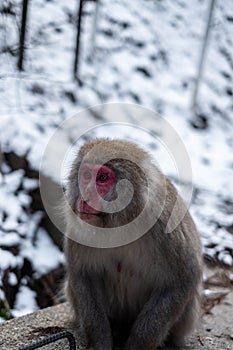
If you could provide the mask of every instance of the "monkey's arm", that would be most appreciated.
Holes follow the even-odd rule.
[[[155,350],[168,336],[171,329],[178,320],[183,318],[183,313],[187,314],[185,310],[193,309],[199,277],[199,268],[193,260],[190,264],[186,262],[187,268],[180,266],[180,269],[171,269],[165,285],[164,283],[158,290],[156,287],[150,298],[144,306],[138,316],[133,326],[129,337],[126,343],[124,350]],[[187,326],[185,323],[189,322],[188,317],[187,316],[183,324],[180,325],[181,329],[179,330],[181,334]],[[175,261],[173,266],[177,263]]]
[[[146,303],[141,312],[138,316],[133,326],[129,337],[126,343],[124,350],[143,350],[156,349],[157,346],[161,345],[168,335],[169,331],[174,323],[180,311],[180,305],[183,305],[186,296],[180,287],[180,290],[167,290],[161,291],[160,295],[153,295],[150,300]]]
[[[103,295],[101,288],[100,282],[97,278],[84,275],[80,273],[76,274],[71,272],[68,277],[67,293],[71,304],[74,309],[75,319],[79,327],[79,335],[81,339],[85,344],[85,339],[89,339],[87,345],[96,350],[112,350],[112,339],[110,326],[104,305],[105,305]]]

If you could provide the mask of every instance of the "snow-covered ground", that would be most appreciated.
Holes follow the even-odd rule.
[[[206,116],[208,124],[205,129],[195,129],[192,124],[195,119],[190,107],[201,47],[205,29],[209,0],[182,1],[168,1],[140,0],[136,1],[116,0],[101,0],[94,47],[91,40],[95,8],[95,3],[87,1],[84,5],[85,13],[82,28],[79,76],[83,83],[81,87],[72,77],[75,37],[75,18],[79,1],[73,0],[68,2],[60,1],[35,0],[30,2],[25,63],[25,71],[21,74],[16,70],[18,39],[18,29],[20,21],[21,0],[5,0],[0,6],[0,146],[4,152],[12,151],[21,156],[25,156],[33,168],[39,169],[40,161],[48,140],[58,125],[67,118],[92,105],[113,102],[136,103],[157,112],[173,126],[186,146],[191,161],[193,172],[194,195],[191,209],[202,240],[204,252],[228,265],[233,265],[233,84],[233,5],[231,0],[216,1],[207,58],[199,96],[200,112]],[[29,207],[28,187],[37,186],[35,180],[24,178],[24,171],[19,169],[11,173],[5,164],[2,172],[6,175],[0,179],[0,217],[4,220],[0,225],[0,269],[4,270],[8,267],[20,266],[26,257],[33,262],[33,268],[42,274],[63,262],[63,257],[44,231],[35,232],[40,216],[38,212],[31,214],[25,209]],[[167,175],[175,179],[172,168],[165,164],[162,154],[143,134],[132,135],[124,128],[118,133],[127,138],[133,138],[150,149]],[[25,292],[26,285],[21,284],[15,305],[14,315],[19,315],[24,308],[24,303],[20,295],[33,299],[33,293]],[[14,254],[3,246],[20,246],[20,254]],[[83,128],[88,127],[88,121],[84,118],[79,121]],[[110,137],[117,133],[111,128],[107,133]],[[140,121],[134,120],[135,127],[142,126]],[[3,10],[12,2],[11,11]],[[30,302],[31,310],[35,310],[35,302]],[[14,283],[15,279],[12,274],[9,283]],[[107,122],[116,121],[109,116]],[[97,120],[96,124],[103,123]]]

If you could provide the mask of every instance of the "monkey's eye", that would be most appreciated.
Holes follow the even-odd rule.
[[[102,183],[107,181],[108,178],[106,174],[101,174],[97,177],[97,181],[102,182]]]
[[[86,180],[90,180],[91,178],[91,173],[89,171],[85,171],[83,174],[83,178]]]

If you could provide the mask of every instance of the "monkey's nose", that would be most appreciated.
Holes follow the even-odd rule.
[[[88,203],[88,202],[90,199],[89,198],[85,196],[81,196],[81,201],[84,203]]]

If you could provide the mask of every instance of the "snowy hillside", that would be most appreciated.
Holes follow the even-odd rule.
[[[41,158],[50,137],[60,123],[83,109],[96,104],[116,102],[135,103],[155,111],[168,121],[177,132],[187,149],[192,164],[194,192],[191,210],[202,240],[204,253],[208,256],[229,266],[233,265],[233,52],[233,5],[231,0],[216,1],[209,46],[199,97],[199,108],[206,121],[201,129],[197,127],[197,121],[191,110],[191,101],[206,21],[209,1],[203,0],[185,1],[181,0],[169,1],[139,0],[130,2],[125,0],[101,0],[94,47],[91,38],[96,3],[86,1],[84,5],[84,15],[82,27],[79,75],[82,84],[78,84],[72,77],[76,29],[75,25],[78,1],[46,0],[30,1],[24,73],[17,72],[18,35],[22,0],[5,0],[0,5],[0,150],[3,154],[2,169],[0,181],[0,301],[5,300],[4,287],[7,278],[9,285],[17,284],[17,290],[13,292],[10,308],[15,316],[36,309],[39,297],[31,290],[27,272],[22,278],[18,271],[29,261],[32,276],[46,274],[64,263],[63,256],[43,228],[41,210],[31,209],[32,199],[29,192],[38,187],[38,178],[29,172],[39,170]],[[164,172],[176,182],[176,177],[170,165],[165,163],[157,147],[142,135],[131,134],[122,126],[118,136],[134,139],[149,149],[153,153]],[[12,168],[8,161],[10,152],[26,160],[27,167],[21,164]],[[29,309],[24,307],[23,294],[31,300]],[[109,118],[95,121],[96,125],[116,120]],[[79,120],[83,128],[88,128],[88,121],[84,118]],[[107,136],[117,136],[115,130],[107,130]],[[133,120],[135,127],[142,127],[142,121]]]

